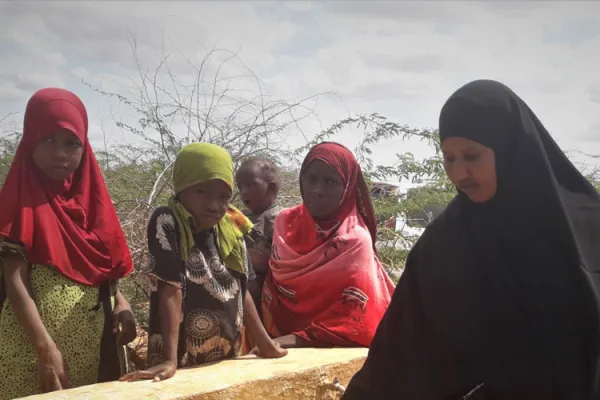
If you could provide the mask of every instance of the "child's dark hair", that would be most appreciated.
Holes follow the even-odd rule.
[[[280,169],[274,162],[269,159],[262,157],[256,156],[252,156],[243,160],[238,169],[238,171],[243,170],[247,168],[255,168],[259,169],[262,177],[269,182],[275,182],[278,188],[281,186]]]

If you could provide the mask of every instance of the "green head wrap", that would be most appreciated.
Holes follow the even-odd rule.
[[[232,189],[234,178],[233,163],[230,155],[224,148],[208,143],[194,143],[186,146],[180,150],[174,163],[173,182],[176,196],[182,191],[194,185],[217,179],[223,181]],[[226,214],[214,228],[220,255],[222,260],[228,268],[240,272],[244,271],[244,255],[243,236],[251,230],[252,224],[245,215],[236,208],[230,205]],[[169,205],[177,220],[180,233],[180,255],[183,261],[187,261],[191,249],[194,245],[192,229],[193,217],[173,195],[169,201]]]

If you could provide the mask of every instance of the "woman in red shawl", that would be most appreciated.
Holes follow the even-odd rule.
[[[378,259],[375,247],[376,233],[376,222],[368,190],[359,165],[351,152],[341,145],[334,143],[322,143],[312,148],[304,160],[300,174],[300,181],[303,204],[281,211],[275,221],[272,256],[263,292],[263,318],[268,331],[284,347],[310,347],[331,346],[368,347],[390,301],[394,286]]]
[[[135,338],[135,323],[129,305],[116,287],[116,282],[132,270],[132,261],[114,208],[88,139],[88,122],[86,109],[80,99],[68,90],[48,88],[38,91],[28,102],[25,114],[23,135],[10,169],[0,193],[0,325],[0,399],[8,399],[117,379],[123,372],[119,366],[124,345]]]

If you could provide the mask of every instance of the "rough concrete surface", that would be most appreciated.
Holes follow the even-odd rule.
[[[115,382],[93,385],[59,392],[27,397],[26,400],[134,400],[138,399],[153,400],[276,400],[332,400],[341,398],[331,385],[336,377],[344,387],[356,371],[363,365],[368,349],[355,349],[291,349],[287,357],[273,360],[261,359],[250,356],[220,362],[191,369],[179,370],[173,379],[162,382],[154,382],[146,381],[129,383]]]

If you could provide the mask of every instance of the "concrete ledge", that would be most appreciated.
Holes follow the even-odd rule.
[[[349,380],[362,365],[369,349],[357,348],[355,349],[290,349],[288,356],[281,359],[272,360],[260,359],[250,356],[220,362],[200,367],[178,371],[173,379],[157,383],[146,381],[129,383],[115,382],[93,385],[59,392],[27,397],[28,400],[112,400],[131,399],[190,400],[194,399],[211,400],[284,400],[326,400],[339,398],[331,384],[336,377],[345,387]]]

